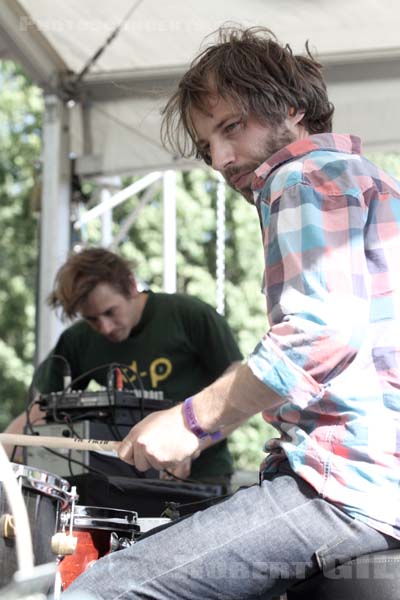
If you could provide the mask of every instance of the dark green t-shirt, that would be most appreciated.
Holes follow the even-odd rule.
[[[63,364],[61,359],[50,359],[53,353],[66,358],[70,366],[72,381],[90,371],[94,371],[74,384],[74,389],[85,389],[92,379],[103,386],[107,385],[108,364],[119,363],[131,366],[140,376],[144,389],[162,392],[164,399],[180,402],[204,388],[218,378],[233,361],[241,360],[241,354],[226,321],[211,306],[196,298],[185,295],[148,292],[148,298],[140,321],[125,341],[113,343],[95,331],[84,321],[78,321],[62,333],[55,348],[40,368],[36,377],[36,385],[42,393],[60,391],[63,387]],[[203,477],[228,474],[232,472],[232,460],[225,440],[202,453],[193,463],[191,477],[199,480]],[[107,366],[96,370],[101,364]],[[132,374],[133,384],[137,382]]]

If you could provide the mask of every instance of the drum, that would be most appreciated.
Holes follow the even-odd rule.
[[[140,531],[137,521],[137,513],[133,511],[76,505],[71,511],[65,511],[60,514],[60,519],[63,530],[68,529],[77,540],[76,550],[71,554],[60,559],[59,569],[62,589],[65,590],[74,580],[97,560],[110,552],[125,548],[132,544],[138,536]]]
[[[48,472],[31,467],[13,463],[12,467],[18,480],[27,510],[31,531],[35,565],[48,563],[57,560],[51,549],[51,539],[57,529],[60,511],[67,506],[70,501],[70,496],[68,492],[70,484],[66,481]],[[10,582],[18,567],[16,554],[15,537],[10,509],[6,498],[3,484],[0,479],[0,588]]]

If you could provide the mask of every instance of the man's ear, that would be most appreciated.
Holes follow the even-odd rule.
[[[305,110],[296,110],[295,108],[291,107],[288,112],[288,118],[287,118],[290,125],[293,126],[300,124],[305,114]]]
[[[132,277],[129,282],[129,289],[131,297],[134,298],[138,296],[139,292],[137,288],[136,280]]]

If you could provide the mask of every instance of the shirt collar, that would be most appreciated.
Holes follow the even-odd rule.
[[[283,148],[274,154],[257,168],[255,172],[256,177],[253,182],[253,190],[257,191],[264,185],[265,181],[272,171],[282,164],[288,161],[299,157],[319,149],[356,154],[361,154],[362,151],[360,138],[351,135],[327,133],[311,135],[306,138],[297,140]]]

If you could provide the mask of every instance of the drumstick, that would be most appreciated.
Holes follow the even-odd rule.
[[[121,442],[115,441],[73,438],[74,437],[32,435],[28,435],[7,433],[0,433],[0,443],[18,446],[38,446],[50,448],[69,449],[84,451],[98,451],[102,452],[107,451],[117,452]]]

